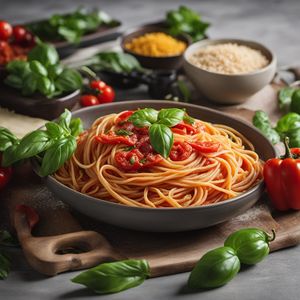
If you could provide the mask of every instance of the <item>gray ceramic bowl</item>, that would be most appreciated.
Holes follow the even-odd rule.
[[[275,55],[269,49],[258,43],[251,41],[235,39],[220,39],[218,40],[204,40],[190,45],[186,50],[184,54],[184,69],[188,77],[199,91],[205,95],[208,99],[221,104],[236,104],[244,102],[251,96],[256,93],[272,81],[275,74],[277,61]],[[241,45],[247,46],[253,49],[261,51],[269,61],[269,64],[265,67],[259,70],[250,73],[233,75],[221,74],[207,71],[196,66],[189,62],[189,58],[198,48],[207,46],[208,45],[223,44],[226,43],[235,43]]]
[[[53,194],[80,212],[100,221],[127,228],[144,231],[167,232],[174,232],[192,230],[211,226],[225,221],[249,209],[260,197],[264,189],[263,181],[250,190],[239,196],[230,200],[215,204],[200,207],[186,208],[142,208],[130,207],[102,200],[82,194],[67,187],[57,181],[49,175],[46,179],[46,184]],[[234,128],[246,136],[254,145],[262,161],[275,156],[275,150],[268,140],[257,130],[248,124],[242,121],[208,108],[189,104],[171,102],[171,101],[146,100],[144,101],[130,101],[92,107],[76,111],[72,116],[81,118],[84,124],[85,128],[89,127],[96,118],[107,114],[140,108],[151,107],[157,109],[175,107],[186,108],[187,112],[192,116],[209,122],[225,124]]]

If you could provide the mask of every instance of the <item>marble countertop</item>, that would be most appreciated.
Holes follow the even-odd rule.
[[[92,7],[99,6],[124,23],[124,28],[150,21],[161,19],[166,11],[172,8],[176,8],[183,3],[202,13],[204,19],[212,23],[209,33],[210,38],[232,37],[255,40],[263,43],[274,51],[277,55],[279,65],[300,65],[300,58],[299,54],[300,44],[299,32],[300,24],[300,0],[285,1],[281,0],[193,0],[178,1],[156,0],[120,0],[100,1],[90,0],[86,1],[72,0],[57,1],[17,0],[10,1],[0,0],[0,18],[16,23],[39,19],[57,12],[66,12],[80,5]],[[11,254],[14,258],[12,271],[8,279],[0,282],[0,299],[6,300],[67,299],[148,300],[157,299],[200,300],[232,299],[255,300],[259,299],[270,300],[298,300],[300,293],[300,246],[273,253],[257,266],[243,269],[234,280],[224,287],[199,293],[185,294],[181,290],[188,277],[187,273],[147,280],[143,285],[119,294],[104,296],[98,296],[70,282],[70,278],[74,277],[78,272],[67,273],[51,278],[45,277],[31,270],[20,251],[14,249]],[[141,97],[146,96],[145,90],[141,90],[136,94]]]

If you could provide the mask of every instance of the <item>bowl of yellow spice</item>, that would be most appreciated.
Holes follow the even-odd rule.
[[[183,60],[183,53],[191,42],[190,38],[186,35],[182,34],[175,36],[170,35],[166,27],[155,24],[151,25],[144,25],[125,32],[121,38],[121,46],[124,52],[128,53],[136,57],[136,58],[144,68],[153,69],[159,69],[163,70],[178,69],[182,66]]]

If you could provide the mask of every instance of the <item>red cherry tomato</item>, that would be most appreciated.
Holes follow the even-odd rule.
[[[97,90],[102,91],[103,88],[106,87],[106,83],[100,80],[94,80],[90,82],[90,86],[92,89],[96,89]]]
[[[25,41],[25,37],[27,33],[27,30],[22,26],[14,26],[13,30],[13,34],[14,38],[17,43],[21,43]]]
[[[91,106],[98,105],[100,104],[98,98],[96,96],[92,95],[82,95],[80,99],[81,105],[85,107]]]
[[[97,96],[100,103],[100,104],[105,103],[109,103],[113,101],[115,97],[115,93],[111,86],[106,85],[101,91],[101,93]]]
[[[200,152],[205,153],[211,153],[219,151],[220,145],[219,143],[207,141],[208,142],[201,142],[193,143],[189,143],[193,148]]]
[[[1,190],[7,185],[11,178],[12,174],[12,168],[10,167],[5,167],[7,168],[1,167],[2,156],[0,153],[0,190]]]
[[[119,115],[116,120],[115,123],[117,125],[122,125],[123,121],[125,123],[128,119],[134,112],[135,111],[125,111],[120,114]]]
[[[22,213],[25,215],[30,228],[31,230],[39,221],[39,216],[36,211],[32,208],[26,205],[17,205],[15,209],[17,209],[15,210]]]
[[[184,142],[181,142],[177,141],[179,142],[174,142],[174,143],[170,152],[170,159],[174,161],[181,161],[186,159],[190,156],[192,152],[192,148],[188,143]]]
[[[142,167],[142,165],[140,162],[140,161],[143,157],[143,156],[138,149],[134,149],[134,150],[128,152],[122,151],[116,153],[115,156],[115,160],[117,165],[124,170],[129,171],[136,171]]]
[[[101,143],[110,144],[114,144],[112,145],[119,144],[124,144],[129,146],[133,146],[137,141],[137,137],[136,134],[133,134],[129,136],[123,136],[117,135],[112,131],[111,131],[106,134],[100,134],[100,135],[95,137],[96,140]]]
[[[2,40],[7,41],[12,35],[13,30],[11,25],[8,22],[4,21],[0,21],[0,40]]]

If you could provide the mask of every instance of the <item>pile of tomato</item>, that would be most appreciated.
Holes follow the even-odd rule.
[[[30,49],[34,47],[35,43],[35,38],[32,33],[22,26],[13,26],[5,21],[0,21],[0,65],[4,65],[13,60],[26,60],[27,54],[30,50]]]

